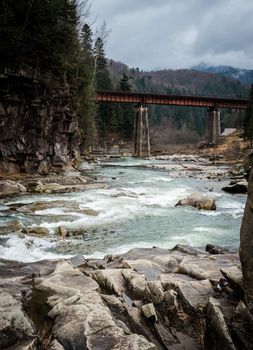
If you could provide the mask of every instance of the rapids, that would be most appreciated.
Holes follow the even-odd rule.
[[[49,228],[50,237],[37,237],[12,233],[5,235],[0,235],[0,257],[20,261],[33,261],[46,258],[67,257],[78,254],[82,254],[86,257],[102,257],[107,254],[119,254],[135,247],[152,247],[171,248],[177,244],[187,244],[198,247],[203,247],[208,243],[219,245],[233,249],[239,249],[239,233],[246,197],[245,195],[232,195],[222,192],[221,188],[229,182],[181,176],[176,177],[174,171],[162,168],[169,162],[177,167],[176,162],[170,161],[142,160],[129,158],[111,159],[106,158],[95,165],[94,174],[99,180],[109,184],[109,189],[93,189],[63,194],[31,194],[24,196],[5,199],[0,203],[0,227],[17,218],[25,226],[39,226]],[[217,207],[217,211],[202,211],[189,207],[175,207],[176,202],[194,192],[198,192],[215,197]],[[84,234],[62,240],[56,233],[59,226],[63,226],[74,231],[78,230]],[[13,210],[21,207],[27,210]]]

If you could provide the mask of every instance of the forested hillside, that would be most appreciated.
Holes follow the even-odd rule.
[[[104,46],[103,33],[93,34],[92,29],[88,24],[89,1],[66,0],[41,1],[37,0],[3,0],[0,4],[0,115],[1,119],[0,130],[0,170],[11,172],[19,171],[48,173],[52,167],[64,166],[91,146],[109,146],[116,140],[131,141],[133,133],[134,105],[95,103],[95,90],[117,89],[124,91],[134,90],[176,94],[195,94],[246,97],[249,89],[238,81],[217,75],[189,70],[168,70],[144,72],[137,68],[130,68],[125,64],[107,60]],[[181,143],[198,141],[204,133],[205,111],[201,109],[168,107],[164,106],[149,106],[149,119],[154,133],[165,136],[160,138],[164,143]],[[223,111],[222,118],[223,125],[229,127],[242,125],[242,117],[230,111]]]
[[[173,94],[196,94],[210,96],[227,96],[248,98],[249,88],[237,80],[221,76],[216,74],[199,72],[194,70],[164,70],[147,72],[142,71],[138,68],[130,68],[126,65],[120,62],[108,60],[109,69],[116,88],[122,76],[128,77],[132,90],[151,92],[157,92]],[[156,133],[168,135],[161,138],[166,143],[175,143],[194,142],[200,139],[204,132],[205,118],[205,110],[200,108],[156,106],[149,107],[149,114],[151,126],[155,129]],[[242,113],[229,110],[222,110],[222,127],[241,127],[243,123],[243,117]]]

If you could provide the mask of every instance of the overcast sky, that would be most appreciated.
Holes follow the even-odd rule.
[[[95,26],[100,26],[102,22],[106,21],[108,27],[111,31],[106,44],[106,51],[107,57],[125,63],[131,67],[138,67],[148,70],[166,68],[187,68],[193,65],[203,62],[213,65],[232,65],[237,67],[253,69],[253,0],[92,0],[91,20],[96,18]]]

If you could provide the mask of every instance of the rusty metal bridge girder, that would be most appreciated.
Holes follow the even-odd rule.
[[[114,91],[96,91],[96,98],[97,102],[129,103],[146,105],[148,104],[167,105],[180,106],[201,107],[205,107],[213,109],[223,108],[236,109],[245,109],[249,100],[245,99],[229,98],[221,97],[193,96],[179,95],[169,95],[153,93],[132,92]]]

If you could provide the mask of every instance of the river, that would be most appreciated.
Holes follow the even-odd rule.
[[[126,251],[134,247],[152,247],[171,248],[177,244],[185,244],[197,247],[203,247],[208,243],[219,245],[233,249],[239,249],[239,233],[246,197],[245,195],[233,195],[227,194],[221,190],[225,182],[221,181],[185,176],[174,176],[170,170],[164,169],[162,165],[168,164],[177,166],[176,162],[171,161],[144,160],[128,158],[113,159],[105,158],[95,165],[93,173],[99,180],[109,184],[109,188],[86,190],[63,194],[34,194],[2,200],[0,207],[0,227],[14,219],[18,219],[25,226],[40,226],[48,228],[50,233],[49,237],[36,237],[27,235],[12,233],[0,236],[0,257],[20,261],[33,261],[46,258],[67,257],[78,254],[82,254],[86,257],[102,257],[107,254],[118,254]],[[176,202],[194,192],[198,192],[212,196],[216,199],[217,211],[202,211],[189,207],[175,207]],[[63,226],[73,231],[78,231],[84,234],[62,240],[56,233],[59,226]],[[19,207],[27,208],[22,211],[12,210]]]

